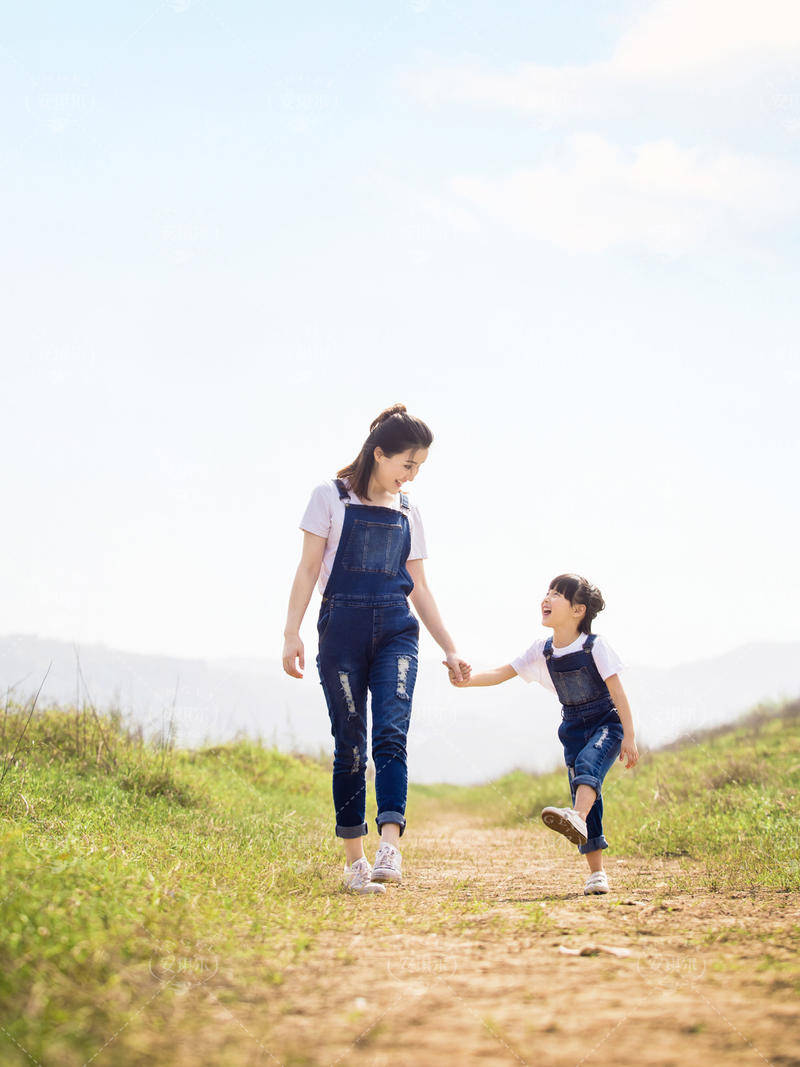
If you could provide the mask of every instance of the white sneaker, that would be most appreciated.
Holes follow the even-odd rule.
[[[609,893],[609,885],[607,876],[605,870],[601,870],[596,872],[592,872],[588,877],[585,884],[584,895]]]
[[[548,806],[543,809],[541,815],[544,822],[548,827],[562,834],[572,842],[579,845],[587,844],[588,836],[585,820],[573,809]]]
[[[365,856],[361,857],[349,867],[345,864],[343,879],[344,888],[349,891],[360,894],[385,893],[385,887],[371,881],[372,868]]]
[[[372,873],[373,882],[392,882],[397,883],[401,882],[401,867],[402,857],[400,851],[394,846],[387,842],[383,842],[378,849]]]

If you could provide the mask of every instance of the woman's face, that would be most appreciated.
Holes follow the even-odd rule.
[[[424,448],[410,449],[392,456],[386,456],[380,448],[376,447],[374,454],[375,462],[373,473],[380,486],[388,493],[395,494],[399,493],[406,482],[413,481],[421,466],[427,458],[428,450]]]

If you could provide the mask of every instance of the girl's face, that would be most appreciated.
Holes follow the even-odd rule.
[[[573,623],[577,626],[585,612],[585,605],[572,605],[564,595],[551,588],[544,597],[541,605],[542,611],[542,621],[543,625],[553,628],[563,627]]]
[[[412,482],[428,455],[428,449],[410,449],[392,456],[386,456],[380,448],[376,447],[374,454],[375,464],[373,471],[373,475],[382,489],[388,493],[395,494],[399,493],[406,482]]]

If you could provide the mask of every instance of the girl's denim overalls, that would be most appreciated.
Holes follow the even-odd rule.
[[[368,687],[372,695],[372,755],[374,763],[378,829],[386,822],[397,823],[404,832],[407,791],[406,741],[418,663],[419,622],[410,610],[407,598],[415,585],[405,566],[411,547],[408,496],[400,494],[401,510],[380,506],[353,504],[342,480],[334,480],[346,509],[340,542],[322,600],[318,622],[319,650],[316,662],[329,713],[335,745],[333,769],[333,796],[336,815],[336,836],[353,838],[365,835],[367,736],[366,708]]]
[[[585,853],[609,847],[602,830],[603,805],[601,791],[602,782],[619,754],[624,733],[622,724],[607,687],[597,668],[591,650],[597,635],[589,634],[580,650],[560,657],[552,656],[553,637],[548,637],[543,650],[550,676],[562,705],[562,721],[558,731],[568,772],[573,806],[578,785],[587,784],[596,791],[596,799],[586,818],[588,841],[579,847],[579,852]]]

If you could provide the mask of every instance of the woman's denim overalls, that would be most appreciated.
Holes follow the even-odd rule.
[[[558,731],[568,772],[573,806],[578,785],[587,784],[596,791],[596,799],[586,818],[588,841],[579,847],[579,852],[585,853],[609,847],[602,830],[603,805],[601,791],[602,782],[619,754],[624,733],[622,724],[607,687],[597,668],[591,650],[597,635],[589,634],[580,650],[560,657],[552,656],[553,637],[548,637],[543,650],[549,672],[562,706],[562,721]]]
[[[334,480],[345,507],[344,524],[333,567],[323,595],[318,623],[319,645],[317,665],[328,708],[335,745],[333,772],[333,794],[336,816],[336,836],[350,839],[366,835],[367,689],[372,693],[372,755],[374,763],[378,829],[386,822],[398,823],[403,834],[407,793],[406,741],[418,662],[419,622],[410,610],[407,598],[415,586],[405,566],[411,547],[407,494],[400,493],[401,510],[380,506],[353,504],[344,483]]]

